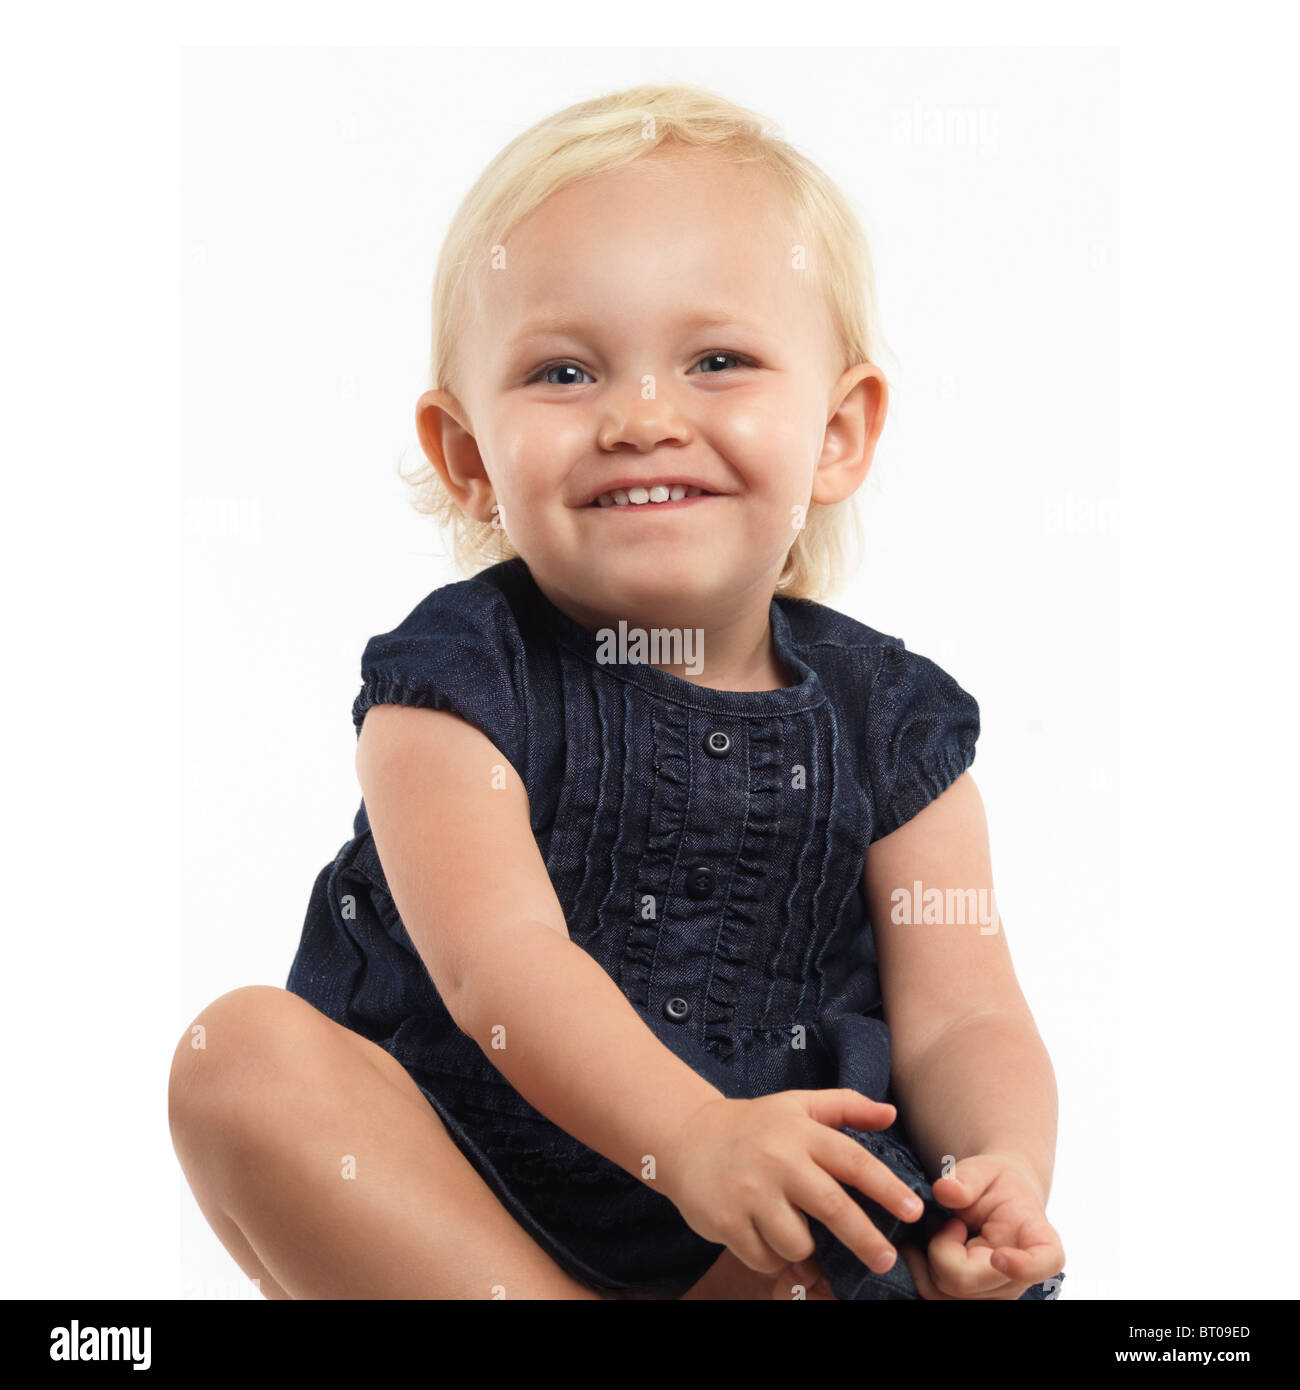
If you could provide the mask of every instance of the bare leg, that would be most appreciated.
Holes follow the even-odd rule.
[[[805,1291],[803,1297],[808,1301],[833,1301],[834,1297],[813,1255],[814,1268],[807,1278],[791,1265],[774,1275],[752,1270],[727,1249],[696,1284],[682,1296],[682,1300],[736,1301],[741,1300],[792,1300],[795,1286],[801,1286]]]
[[[453,1142],[433,1108],[398,1062],[376,1045],[337,1024],[288,990],[253,985],[224,995],[205,1008],[177,1045],[168,1090],[173,1145],[200,1209],[233,1257],[269,1298],[601,1299],[559,1267],[516,1222]],[[193,1046],[198,1025],[204,1046]]]
[[[698,1282],[682,1296],[682,1300],[741,1300],[770,1298],[775,1277],[749,1269],[728,1248],[715,1262]]]

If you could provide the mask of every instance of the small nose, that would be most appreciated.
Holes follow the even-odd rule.
[[[641,453],[648,453],[663,445],[688,443],[692,435],[689,425],[680,412],[658,394],[658,383],[652,375],[645,374],[624,393],[620,403],[611,401],[607,417],[599,432],[598,443],[603,450],[610,451],[629,446]],[[644,394],[647,390],[654,393],[647,398]]]

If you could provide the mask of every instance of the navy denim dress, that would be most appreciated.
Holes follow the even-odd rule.
[[[739,692],[708,690],[646,664],[602,664],[599,639],[546,599],[519,558],[431,592],[396,629],[367,642],[353,718],[358,734],[368,708],[381,702],[451,710],[479,728],[514,767],[527,790],[533,831],[574,941],[596,959],[663,1043],[729,1097],[756,1097],[782,1090],[843,1086],[889,1101],[890,1049],[862,883],[866,847],[918,813],[970,765],[979,729],[976,702],[933,663],[837,611],[805,600],[774,598],[770,618],[777,656],[795,683],[773,691]],[[697,1282],[724,1249],[692,1232],[669,1200],[560,1129],[522,1097],[451,1018],[396,911],[361,803],[350,839],[316,879],[287,988],[387,1051],[411,1074],[458,1146],[522,1227],[572,1276],[608,1296],[674,1298]],[[816,1253],[839,1300],[919,1298],[903,1258],[884,1276],[874,1273],[814,1219]],[[885,1132],[846,1131],[923,1197],[929,1229],[952,1214],[935,1200],[900,1117]],[[891,1243],[919,1230],[848,1188]],[[1061,1276],[1023,1295],[1054,1298]]]

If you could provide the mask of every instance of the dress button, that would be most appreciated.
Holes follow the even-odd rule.
[[[688,1001],[680,997],[673,997],[664,1002],[663,1009],[664,1016],[670,1021],[679,1023],[685,1021],[689,1018],[691,1010]]]
[[[731,739],[724,731],[719,730],[708,733],[704,740],[705,751],[716,757],[726,757],[731,748]]]
[[[712,870],[704,865],[695,865],[688,869],[685,882],[685,888],[688,895],[694,899],[701,900],[707,898],[713,893],[715,886],[715,878]]]

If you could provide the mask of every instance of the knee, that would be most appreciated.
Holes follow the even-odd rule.
[[[303,1035],[311,1026],[312,1006],[284,989],[254,984],[229,991],[205,1007],[183,1033],[174,1050],[168,1085],[169,1121],[173,1135],[215,1123],[228,1136],[251,1104],[265,1110],[268,1090],[284,1078],[289,1055],[303,1052]]]

